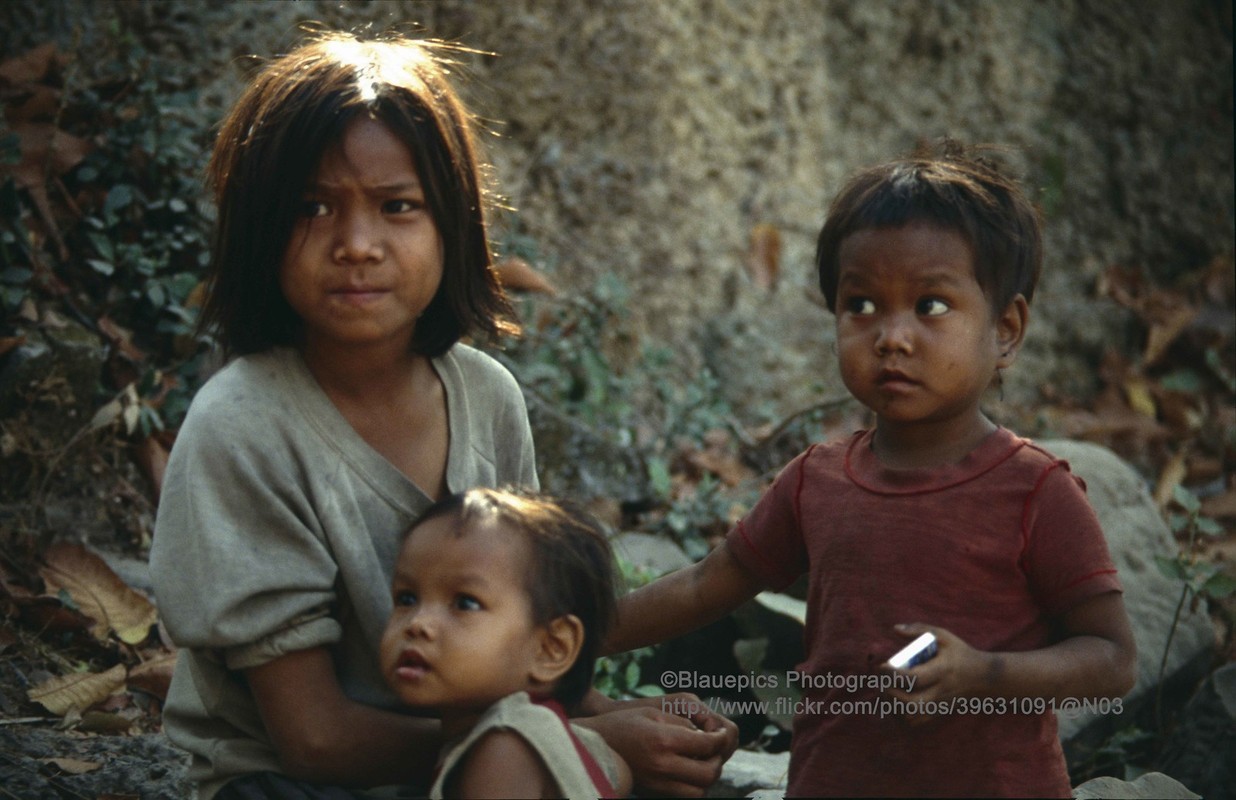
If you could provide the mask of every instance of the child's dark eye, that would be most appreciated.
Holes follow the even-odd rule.
[[[410,591],[398,591],[393,594],[393,602],[396,607],[407,607],[416,605],[419,599],[415,593]]]
[[[482,605],[478,599],[470,595],[459,595],[456,599],[455,605],[457,609],[464,611],[478,611],[482,609]]]
[[[329,213],[329,209],[327,205],[321,201],[311,200],[306,200],[301,203],[299,211],[301,217],[311,218],[324,216]]]
[[[847,311],[854,314],[863,315],[869,315],[875,312],[875,303],[869,299],[861,297],[853,297],[847,299],[844,304]]]
[[[945,302],[937,298],[924,298],[918,302],[917,313],[924,316],[937,316],[946,313],[949,309],[949,305]]]
[[[387,201],[383,205],[383,212],[390,214],[401,214],[408,213],[422,209],[425,205],[422,201],[411,199],[402,198]]]

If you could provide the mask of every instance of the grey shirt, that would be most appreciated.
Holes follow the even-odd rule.
[[[377,664],[378,644],[390,610],[389,586],[401,535],[431,501],[416,485],[359,437],[323,392],[296,351],[281,349],[236,359],[208,381],[194,399],[171,454],[158,511],[151,563],[160,614],[172,640],[182,648],[164,712],[164,729],[172,741],[192,754],[191,776],[204,800],[237,775],[279,768],[278,759],[241,671],[295,651],[322,646],[331,648],[342,689],[352,700],[392,710],[401,707],[382,679]],[[463,344],[432,362],[445,388],[450,427],[446,482],[452,492],[478,486],[537,486],[532,438],[522,394],[513,376],[492,358]]]

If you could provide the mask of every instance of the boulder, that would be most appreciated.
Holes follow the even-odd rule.
[[[1164,672],[1164,680],[1178,679],[1192,684],[1206,674],[1216,637],[1203,602],[1193,611],[1187,603],[1172,635],[1172,623],[1183,585],[1164,576],[1155,563],[1154,556],[1172,557],[1180,550],[1140,476],[1111,450],[1095,444],[1065,440],[1044,440],[1038,444],[1069,463],[1071,470],[1086,482],[1088,497],[1099,518],[1124,589],[1124,602],[1132,623],[1137,649],[1138,680],[1123,704],[1125,717],[1129,719],[1130,709],[1152,700],[1160,677],[1160,666],[1169,637],[1172,641]],[[1122,724],[1111,715],[1083,712],[1072,718],[1060,718],[1060,737],[1067,741],[1104,717],[1107,724],[1096,727],[1109,730]]]
[[[753,797],[767,800],[783,797],[787,784],[789,753],[766,753],[742,750],[737,750],[724,766],[721,778],[707,792],[707,797]]]
[[[637,532],[623,532],[614,537],[611,541],[615,554],[637,571],[643,571],[652,579],[690,565],[692,561],[678,545],[669,537]]]
[[[1107,776],[1093,779],[1074,788],[1072,795],[1075,800],[1106,800],[1110,798],[1124,798],[1128,800],[1143,798],[1150,800],[1200,800],[1202,796],[1194,793],[1173,778],[1158,772],[1153,772],[1142,775],[1134,781],[1126,781]]]

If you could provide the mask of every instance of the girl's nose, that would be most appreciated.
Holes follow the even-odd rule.
[[[333,256],[337,263],[349,264],[379,261],[382,257],[383,249],[377,228],[364,213],[345,213],[340,215],[337,225]]]

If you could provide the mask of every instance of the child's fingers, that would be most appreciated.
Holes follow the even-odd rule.
[[[922,623],[899,623],[894,625],[894,631],[899,634],[907,638],[911,639],[928,632],[935,632],[935,629]]]

